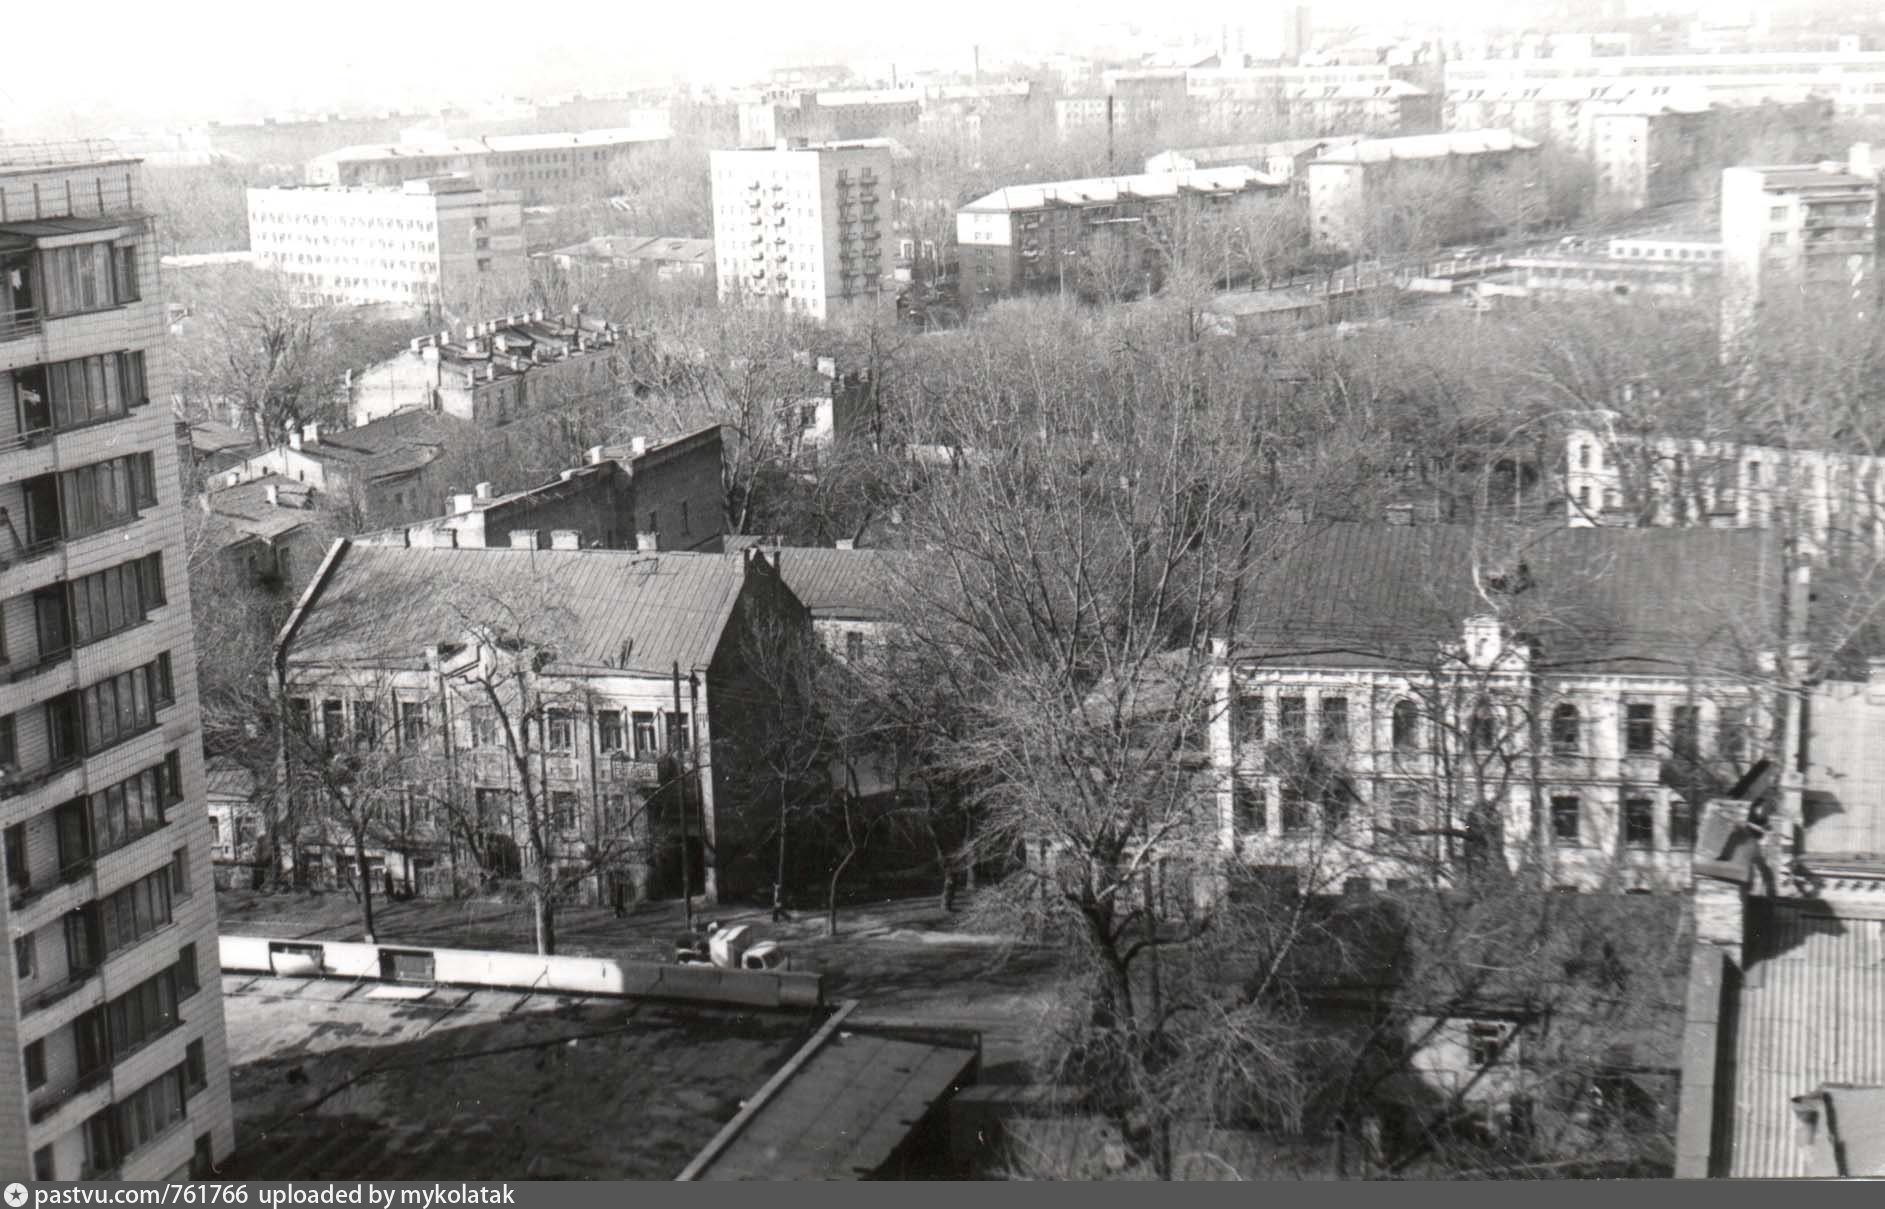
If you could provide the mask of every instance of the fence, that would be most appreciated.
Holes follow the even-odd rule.
[[[821,975],[803,972],[727,970],[705,965],[677,965],[491,951],[415,948],[409,945],[386,946],[359,942],[301,942],[266,938],[224,935],[219,938],[221,968],[227,973],[249,973],[379,980],[383,971],[420,953],[431,960],[432,982],[447,985],[608,996],[658,998],[776,1008],[811,1008],[823,1004]]]

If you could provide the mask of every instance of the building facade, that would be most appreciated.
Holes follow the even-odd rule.
[[[1775,648],[1766,595],[1777,575],[1760,532],[1544,529],[1500,536],[1465,525],[1337,523],[1310,527],[1245,596],[1265,603],[1214,660],[1209,726],[1219,848],[1247,864],[1315,872],[1325,886],[1359,881],[1424,883],[1452,863],[1478,858],[1545,869],[1555,884],[1575,888],[1671,890],[1687,886],[1701,808],[1756,760],[1772,705],[1757,690],[1751,652]],[[1657,568],[1632,577],[1610,567]]]
[[[1470,94],[1484,89],[1516,93],[1565,86],[1584,88],[1647,86],[1678,91],[1729,92],[1807,87],[1831,100],[1839,117],[1874,117],[1885,111],[1885,52],[1757,52],[1689,55],[1618,55],[1576,59],[1560,58],[1452,59],[1445,64],[1445,82],[1449,103],[1473,100]]]
[[[380,303],[459,313],[491,309],[521,295],[529,280],[518,194],[482,190],[468,176],[409,179],[396,186],[273,187],[248,191],[250,239],[258,266],[284,273],[296,297],[306,304],[351,305]]]
[[[8,672],[0,697],[0,824],[8,884],[0,915],[10,950],[0,986],[0,1050],[16,1072],[0,1083],[0,1169],[39,1181],[99,1179],[174,1180],[208,1173],[234,1149],[189,598],[173,418],[161,401],[171,393],[156,237],[141,192],[140,166],[105,144],[0,145],[0,255],[8,297],[0,318],[0,508],[8,533],[0,570],[0,610]]]
[[[311,185],[364,185],[397,186],[407,180],[451,174],[468,174],[482,189],[516,191],[527,205],[571,193],[595,193],[607,190],[614,173],[647,148],[667,142],[666,131],[630,128],[546,134],[491,135],[481,138],[348,146],[315,157],[306,162],[305,181]]]
[[[1243,197],[1281,194],[1285,183],[1246,166],[1010,186],[979,198],[958,210],[956,235],[962,300],[976,306],[1013,294],[1089,288],[1096,274],[1124,275],[1142,287],[1158,275],[1157,241],[1194,215]]]
[[[539,254],[567,272],[578,275],[606,275],[613,272],[637,273],[656,280],[707,280],[714,266],[714,245],[711,239],[698,239],[608,235],[596,237],[581,243]]]
[[[1795,100],[1762,99],[1741,103],[1730,100],[1690,104],[1629,101],[1599,109],[1590,119],[1590,150],[1597,176],[1599,209],[1618,214],[1708,196],[1719,183],[1721,169],[1740,162],[1748,151],[1757,147],[1767,156],[1790,160],[1815,152],[1831,124],[1833,108],[1829,99],[1807,97]]]
[[[319,745],[386,754],[378,784],[389,803],[370,839],[369,858],[387,877],[420,893],[443,893],[522,862],[551,861],[554,876],[593,901],[679,892],[684,812],[691,890],[709,896],[753,890],[771,878],[751,834],[764,823],[743,817],[740,787],[764,754],[752,702],[753,634],[807,624],[803,610],[763,553],[701,554],[542,549],[536,533],[519,533],[506,549],[388,548],[337,542],[279,641],[290,705]],[[516,687],[493,684],[514,722],[500,719],[485,689],[505,655],[490,645],[495,627],[511,639],[555,647],[555,655]],[[356,854],[334,827],[317,822],[294,838],[294,865],[303,877],[331,867],[342,877]],[[533,796],[542,812],[540,845],[526,836],[525,804]],[[486,848],[478,858],[464,848],[468,817]]]
[[[423,514],[442,505],[444,486],[438,479],[435,465],[451,443],[471,436],[469,425],[429,410],[413,408],[352,429],[335,430],[316,421],[289,431],[278,445],[253,455],[208,482],[212,493],[242,487],[252,508],[255,492],[276,486],[275,499],[265,502],[262,514],[278,525],[283,523],[274,508],[317,509],[348,514],[357,520]]]
[[[823,321],[835,307],[851,301],[868,302],[883,298],[894,282],[893,243],[886,238],[892,202],[891,155],[887,142],[868,140],[858,142],[787,145],[768,150],[714,150],[710,158],[719,298],[785,308]]]
[[[1861,320],[1875,315],[1879,291],[1879,169],[1869,145],[1855,144],[1846,161],[1788,166],[1741,166],[1724,169],[1721,180],[1721,226],[1723,253],[1722,331],[1724,346],[1732,343],[1759,317],[1763,306],[1789,301],[1810,309],[1842,312]]]
[[[1390,203],[1397,183],[1417,174],[1438,178],[1459,191],[1464,199],[1497,176],[1521,182],[1535,171],[1536,143],[1505,130],[1482,130],[1436,135],[1362,141],[1326,152],[1305,166],[1312,229],[1316,243],[1326,247],[1356,248],[1368,240],[1379,207]],[[1444,242],[1474,235],[1487,228],[1489,216],[1476,205],[1457,205],[1445,214],[1428,215]]]

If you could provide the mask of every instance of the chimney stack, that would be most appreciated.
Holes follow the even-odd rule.
[[[586,464],[591,466],[598,465],[605,460],[603,446],[599,445],[588,448],[586,452]]]
[[[495,361],[485,364],[485,381],[490,382],[495,381]]]
[[[291,428],[288,434],[288,441],[290,449],[294,451],[301,451],[303,444],[303,436],[300,429]]]
[[[534,550],[539,548],[539,533],[535,530],[513,530],[509,533],[511,549]]]
[[[630,446],[632,456],[637,457],[643,456],[647,450],[647,439],[641,436],[637,436],[631,439]]]
[[[492,485],[489,481],[476,484],[474,488],[475,497],[479,501],[489,501],[493,498]]]
[[[309,445],[315,445],[319,443],[321,426],[320,422],[316,421],[304,426],[304,444]]]
[[[473,511],[475,497],[471,494],[457,493],[453,495],[453,514],[461,514]]]
[[[1410,526],[1413,522],[1414,506],[1407,502],[1397,502],[1387,505],[1385,512],[1386,521],[1389,525],[1400,526]]]
[[[281,507],[279,485],[270,483],[265,486],[265,495],[267,503],[270,507]]]
[[[638,532],[636,536],[637,550],[641,552],[655,552],[659,550],[658,533]]]
[[[573,530],[553,530],[551,536],[551,549],[556,550],[577,550],[581,548],[579,531]]]
[[[838,539],[835,544],[836,549],[842,551],[849,551],[855,549],[855,543],[854,539]]]

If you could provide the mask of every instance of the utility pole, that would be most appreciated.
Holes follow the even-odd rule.
[[[680,749],[685,732],[680,723],[682,701],[679,663],[677,659],[673,664],[672,681],[673,688],[674,716],[670,723],[669,748],[675,762],[674,777],[679,800],[681,849],[680,860],[686,930],[690,936],[694,928],[691,879],[691,857],[684,757]]]

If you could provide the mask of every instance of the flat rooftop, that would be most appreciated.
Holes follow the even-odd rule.
[[[229,974],[222,979],[236,1125],[236,1156],[224,1179],[672,1179],[817,1030],[826,1013],[759,1010],[522,992]]]

